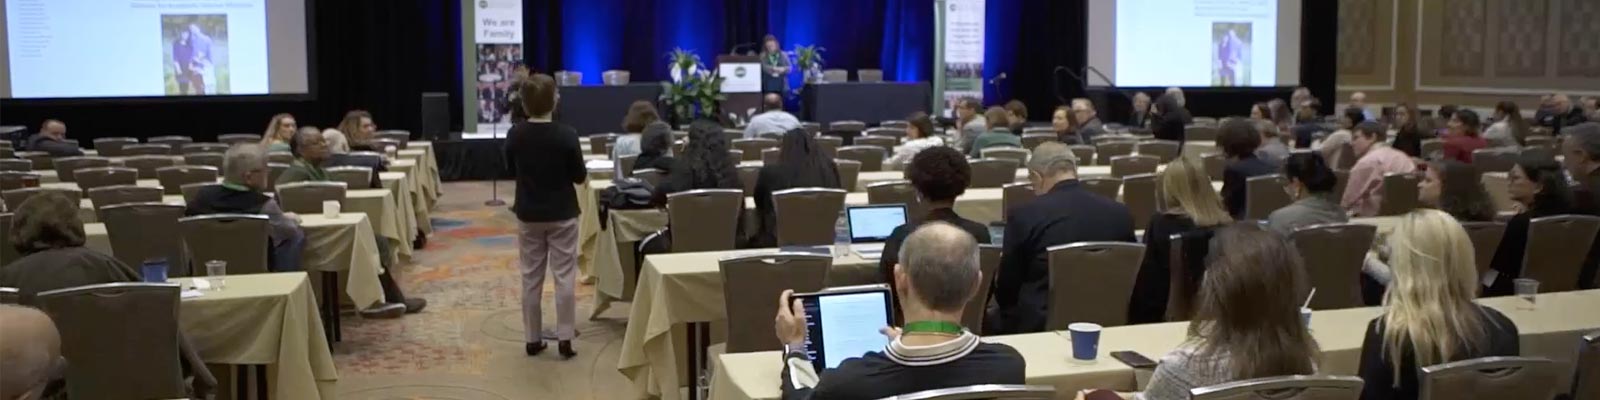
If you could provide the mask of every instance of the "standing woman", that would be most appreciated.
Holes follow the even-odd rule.
[[[353,110],[346,113],[338,126],[338,130],[346,134],[349,142],[349,146],[352,151],[370,151],[381,152],[385,150],[375,148],[372,142],[376,134],[376,126],[370,114],[363,110]]]
[[[1200,161],[1193,157],[1179,157],[1168,165],[1160,174],[1160,182],[1167,209],[1151,218],[1143,239],[1147,247],[1142,266],[1139,270],[1129,306],[1129,324],[1164,322],[1170,284],[1170,236],[1200,229],[1209,229],[1230,223],[1232,219],[1224,209],[1220,198],[1211,186],[1211,182]]]
[[[272,117],[266,130],[264,132],[260,144],[266,147],[269,152],[285,152],[289,151],[289,142],[294,136],[298,128],[296,121],[293,116],[287,113],[280,113]]]
[[[908,117],[908,126],[906,130],[906,141],[895,147],[892,157],[885,162],[892,169],[903,169],[917,154],[926,149],[946,145],[945,138],[936,131],[929,115],[922,112],[917,112]]]
[[[753,194],[759,218],[759,227],[756,235],[751,238],[750,248],[778,247],[776,235],[777,224],[773,196],[774,192],[798,188],[841,188],[838,171],[833,161],[805,129],[797,128],[787,132],[782,136],[778,164],[762,166]]]
[[[763,39],[763,45],[761,59],[763,73],[762,78],[762,93],[777,93],[781,95],[787,91],[787,76],[792,66],[787,56],[782,50],[778,40],[774,35],[768,34]]]
[[[579,209],[574,185],[584,183],[587,176],[576,130],[569,125],[554,122],[552,118],[558,99],[556,82],[549,74],[532,75],[521,88],[524,105],[531,115],[529,119],[516,122],[507,134],[504,157],[516,177],[514,213],[519,221],[519,264],[522,286],[522,311],[527,355],[534,356],[548,348],[543,339],[542,302],[546,269],[554,276],[557,323],[555,334],[559,341],[559,352],[564,360],[577,355],[572,346],[575,330],[577,258]]]

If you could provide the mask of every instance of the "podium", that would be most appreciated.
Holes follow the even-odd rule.
[[[726,54],[717,56],[718,72],[725,79],[722,86],[722,92],[726,97],[721,106],[724,115],[720,116],[725,118],[729,112],[738,115],[740,119],[748,118],[748,111],[754,109],[759,112],[762,100],[761,84],[762,70],[759,56],[749,55]]]

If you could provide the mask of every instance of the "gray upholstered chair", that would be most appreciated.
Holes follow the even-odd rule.
[[[816,135],[822,132],[823,127],[820,123],[816,122],[808,121],[801,121],[801,128],[807,131],[809,134]]]
[[[1428,159],[1437,159],[1442,157],[1443,147],[1443,143],[1442,139],[1423,139],[1420,143],[1421,158]],[[1487,172],[1491,172],[1483,169],[1480,165],[1480,171]],[[1509,172],[1509,166],[1505,169]]]
[[[891,137],[900,140],[905,138],[906,134],[906,125],[891,126],[886,124],[894,123],[897,121],[882,121],[879,127],[869,128],[861,132],[865,136],[878,136]],[[905,124],[904,120],[898,122]]]
[[[71,157],[59,158],[54,161],[54,168],[57,172],[58,178],[61,182],[76,182],[75,177],[75,171],[84,169],[110,167],[110,159],[103,157],[81,156],[79,157]]]
[[[171,155],[172,150],[171,146],[162,144],[129,144],[121,148],[122,156],[156,156],[154,155],[166,156]]]
[[[671,228],[672,253],[730,250],[736,248],[738,239],[738,227],[745,197],[741,189],[699,189],[674,193],[667,196],[668,220]]]
[[[1001,215],[1003,221],[1010,209],[1033,201],[1037,196],[1036,191],[1030,182],[1014,182],[1002,186],[1002,206]]]
[[[0,191],[5,191],[30,187],[36,187],[40,185],[42,179],[42,175],[28,172],[10,171],[0,171]]]
[[[1184,131],[1186,140],[1199,141],[1203,141],[1207,142],[1215,140],[1217,136],[1217,129],[1215,125],[1188,125]]]
[[[582,85],[582,81],[583,73],[579,71],[572,71],[562,70],[555,73],[555,79],[559,86],[578,86]]]
[[[399,130],[392,129],[388,130],[377,131],[374,137],[381,139],[390,140],[401,144],[398,149],[404,150],[411,139],[412,133],[407,130]]]
[[[224,153],[188,153],[183,156],[185,166],[208,166],[220,170],[223,168],[224,160]]]
[[[631,177],[636,164],[638,156],[636,155],[628,155],[620,157],[615,160],[617,167],[617,173],[614,178],[619,179],[623,179]]]
[[[1580,287],[1578,279],[1587,255],[1587,251],[1573,251],[1573,249],[1588,249],[1600,228],[1600,217],[1584,215],[1558,215],[1531,219],[1529,223],[1521,277],[1539,280],[1539,292],[1560,292],[1576,290]]]
[[[151,144],[166,145],[169,149],[167,154],[172,155],[182,154],[182,147],[187,144],[193,143],[193,138],[188,136],[173,135],[152,137],[146,140],[146,143]]]
[[[880,69],[857,69],[857,81],[862,82],[883,82],[883,71]]]
[[[1363,303],[1360,282],[1364,260],[1376,237],[1376,227],[1371,224],[1322,224],[1298,228],[1290,234],[1290,239],[1299,251],[1309,275],[1311,286],[1317,289],[1317,295],[1311,300],[1310,307],[1316,310],[1323,310],[1362,307]]]
[[[781,157],[781,149],[777,148],[767,148],[765,149],[761,149],[759,158],[762,162],[762,165],[777,165]]]
[[[1161,200],[1159,196],[1159,187],[1156,173],[1124,176],[1121,193],[1121,201],[1129,210],[1132,215],[1135,227],[1139,228],[1148,227],[1152,216],[1161,209]]]
[[[982,158],[993,158],[1013,160],[1020,166],[1025,165],[1030,154],[1029,149],[1014,147],[993,147],[980,150]]]
[[[205,153],[216,153],[221,154],[227,151],[230,145],[225,143],[188,143],[179,145],[179,150],[178,154],[183,155]]]
[[[112,254],[125,264],[132,266],[141,264],[144,259],[163,258],[169,261],[168,275],[174,277],[194,276],[180,232],[178,220],[185,216],[185,207],[181,205],[165,204],[157,202],[135,202],[100,207],[100,219],[104,223],[112,248]]]
[[[1155,173],[1162,162],[1157,156],[1147,155],[1124,155],[1111,157],[1110,162],[1110,172],[1112,177],[1119,178],[1125,177],[1130,175]]]
[[[1226,156],[1221,153],[1206,153],[1201,156],[1201,160],[1204,166],[1205,170],[1209,177],[1209,180],[1216,181],[1222,180],[1224,175],[1227,163]],[[1336,191],[1333,193],[1342,193],[1342,191]]]
[[[848,82],[848,71],[841,69],[826,69],[822,71],[822,83],[833,83]]]
[[[329,178],[333,181],[345,183],[348,190],[373,189],[373,176],[374,172],[371,167],[357,166],[340,166],[325,169]]]
[[[1154,156],[1163,164],[1170,162],[1181,155],[1181,143],[1177,141],[1167,140],[1145,140],[1136,143],[1136,154]]]
[[[278,185],[276,189],[277,200],[283,211],[304,214],[318,214],[322,213],[324,201],[331,201],[343,202],[347,194],[347,186],[342,182],[297,182],[297,183]]]
[[[980,244],[979,253],[979,263],[981,274],[977,290],[969,300],[963,310],[962,325],[975,333],[983,334],[984,330],[983,320],[985,311],[990,297],[993,283],[998,271],[1002,253],[1002,244],[996,243],[994,244]]]
[[[1106,197],[1115,201],[1119,201],[1122,183],[1122,179],[1117,178],[1100,176],[1101,177],[1092,177],[1080,178],[1080,183],[1092,192]]]
[[[1379,214],[1384,216],[1399,215],[1407,213],[1419,207],[1418,174],[1410,173],[1391,173],[1384,176],[1380,189],[1383,193]]]
[[[94,148],[99,155],[105,157],[120,157],[125,155],[122,150],[125,146],[139,144],[138,139],[130,137],[105,137],[103,138],[97,138],[93,140]]]
[[[742,151],[743,161],[752,161],[761,160],[763,150],[768,149],[775,149],[779,147],[779,141],[773,139],[761,138],[753,138],[751,139],[739,139],[732,141],[732,147]]]
[[[1542,358],[1522,357],[1487,357],[1422,367],[1419,382],[1419,400],[1538,399],[1552,399],[1559,389],[1558,384],[1563,368],[1554,361]]]
[[[233,134],[224,134],[219,136],[217,142],[223,144],[230,146],[243,143],[257,143],[261,142],[262,136],[258,134],[238,133]]]
[[[61,354],[66,361],[67,394],[73,398],[175,399],[188,397],[183,377],[179,344],[181,340],[178,322],[179,288],[178,284],[126,283],[109,283],[40,292],[34,302],[51,317],[61,336]]]
[[[861,133],[866,130],[866,125],[863,121],[847,120],[831,122],[827,130],[831,132]]]
[[[1500,149],[1480,149],[1472,151],[1472,164],[1484,173],[1493,172],[1506,172],[1511,170],[1516,164],[1517,153],[1504,151]]]
[[[291,164],[294,162],[295,158],[292,153],[285,151],[276,151],[267,153],[268,163],[278,163]]]
[[[753,196],[755,188],[759,179],[760,172],[763,167],[758,165],[741,165],[736,167],[738,172],[745,196]]]
[[[24,159],[4,158],[0,158],[0,171],[29,172],[33,170],[33,164],[31,161]]]
[[[25,151],[21,152],[15,152],[14,155],[17,158],[30,161],[34,169],[39,170],[52,170],[54,165],[54,157],[48,153],[44,152]]]
[[[987,384],[930,390],[892,397],[880,400],[1048,400],[1056,398],[1056,391],[1054,387],[1039,385],[1004,385]]]
[[[269,176],[266,182],[265,192],[275,192],[278,178],[286,171],[290,168],[290,164],[276,163],[268,163],[268,170]]]
[[[588,136],[591,154],[600,155],[609,155],[608,146],[614,143],[618,135],[610,133],[604,134],[594,134]]]
[[[629,71],[621,70],[608,70],[602,72],[602,83],[607,86],[623,86],[628,84],[631,80],[631,74]]]
[[[208,187],[221,186],[221,183],[215,182],[207,182],[203,183],[191,183],[180,186],[180,192],[184,199],[186,204],[191,204],[197,201],[198,195],[200,191]]]
[[[1360,398],[1363,383],[1362,378],[1351,376],[1295,375],[1252,379],[1190,389],[1190,400],[1356,400]]]
[[[26,200],[36,195],[47,192],[60,194],[66,196],[71,200],[72,204],[80,204],[82,197],[82,191],[56,188],[34,187],[9,190],[0,193],[0,198],[3,198],[5,204],[9,210],[15,210]]]
[[[661,170],[653,168],[649,168],[647,169],[641,169],[633,172],[633,177],[648,183],[653,187],[659,186],[664,178],[663,172]]]
[[[1265,220],[1273,211],[1293,203],[1284,189],[1285,180],[1281,174],[1271,174],[1246,178],[1245,220]]]
[[[772,227],[778,246],[814,246],[833,244],[835,222],[843,209],[847,192],[841,189],[821,188],[793,188],[772,193],[776,226]]]
[[[1473,245],[1475,260],[1477,267],[1477,271],[1480,275],[1486,272],[1491,268],[1492,260],[1505,233],[1506,225],[1500,222],[1469,222],[1460,223],[1466,231]]]
[[[177,159],[169,155],[160,155],[158,156],[140,156],[130,157],[123,159],[123,163],[124,167],[131,168],[137,171],[138,179],[159,179],[158,169],[177,165]]]
[[[887,153],[883,148],[875,146],[868,146],[854,145],[840,148],[837,151],[836,158],[856,161],[861,163],[862,171],[874,172],[883,170],[883,164]]]
[[[1091,165],[1095,163],[1096,157],[1096,146],[1080,144],[1078,145],[1069,145],[1068,148],[1073,154],[1077,161],[1077,165],[1082,166]]]
[[[178,220],[178,227],[184,246],[189,252],[189,259],[199,263],[215,260],[226,261],[229,275],[257,274],[268,272],[268,254],[270,222],[267,216],[254,214],[213,214],[187,217]]]
[[[892,153],[894,149],[899,143],[899,139],[894,137],[871,135],[867,135],[856,138],[854,144],[856,146],[873,146],[883,149],[885,153]]]
[[[10,229],[14,215],[9,212],[4,212],[0,214],[0,227],[5,228],[0,230],[0,244],[5,244],[0,246],[0,266],[7,265],[21,258],[20,254],[11,244]]]
[[[821,149],[831,158],[837,158],[837,152],[840,147],[843,147],[843,138],[836,136],[816,136],[815,139]]]
[[[157,178],[167,194],[184,194],[182,188],[188,184],[201,183],[216,183],[219,177],[220,167],[189,165],[157,168]]]
[[[815,292],[823,289],[832,263],[832,256],[807,253],[775,253],[725,258],[719,261],[718,268],[721,276],[728,331],[726,352],[731,353],[782,350],[782,344],[772,339],[776,336],[771,321],[774,310],[773,303],[785,289],[793,289],[796,293]]]
[[[94,188],[86,191],[94,208],[98,211],[115,205],[131,203],[147,203],[151,202],[158,203],[162,202],[163,192],[162,188],[148,187],[143,187],[135,185],[115,185]],[[100,222],[105,222],[103,212],[99,214]]]
[[[1045,143],[1059,140],[1057,136],[1053,133],[1030,133],[1025,131],[1021,137],[1021,141],[1024,148],[1030,151],[1039,145]]]
[[[1127,323],[1128,302],[1144,256],[1145,244],[1113,242],[1081,242],[1048,247],[1050,290],[1051,297],[1046,326],[1050,330],[1065,330],[1070,323],[1081,322],[1095,323],[1105,327],[1121,326]]]
[[[1137,143],[1130,140],[1110,140],[1106,141],[1101,141],[1094,145],[1095,149],[1096,157],[1095,161],[1097,165],[1111,165],[1112,159],[1118,156],[1124,156],[1132,154]]]
[[[918,199],[915,189],[908,180],[897,180],[893,181],[879,182],[868,185],[866,189],[869,204],[873,205],[884,204],[905,204],[907,208],[907,221],[912,222],[919,221],[927,215],[926,209]]]
[[[1016,171],[1021,164],[1011,159],[985,158],[970,162],[971,175],[970,188],[998,188],[1016,181]]]
[[[130,168],[117,167],[82,168],[74,172],[76,182],[80,189],[87,190],[102,187],[120,185],[136,185],[138,180],[138,171]]]
[[[861,163],[853,160],[848,160],[834,159],[842,189],[853,192],[857,190],[858,180],[861,169]]]
[[[1573,390],[1571,394],[1573,400],[1600,400],[1600,331],[1593,331],[1588,333],[1581,338],[1579,354],[1576,363],[1576,371]]]

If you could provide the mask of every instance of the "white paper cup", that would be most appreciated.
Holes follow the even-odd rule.
[[[1309,328],[1311,323],[1312,317],[1312,310],[1308,307],[1301,307],[1300,310],[1301,318],[1306,327]]]
[[[326,218],[332,219],[337,218],[341,211],[341,203],[333,200],[323,201],[323,213]]]

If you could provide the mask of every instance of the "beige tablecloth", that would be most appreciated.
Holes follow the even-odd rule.
[[[78,215],[81,221],[85,223],[99,222],[97,213],[92,201],[87,198],[81,198]],[[185,201],[182,195],[163,195],[161,203],[179,205],[184,205]]]
[[[1108,328],[1102,333],[1098,360],[1078,363],[1070,358],[1071,343],[1064,331],[985,338],[986,341],[1011,345],[1025,357],[1027,384],[1055,386],[1059,398],[1069,399],[1081,389],[1139,390],[1133,369],[1109,357],[1109,352],[1131,350],[1156,360],[1182,343],[1186,337],[1187,322]],[[1564,364],[1560,388],[1568,387],[1579,340],[1583,334],[1600,328],[1600,314],[1592,311],[1600,308],[1600,290],[1539,295],[1536,308],[1529,310],[1527,302],[1515,297],[1485,299],[1480,302],[1501,311],[1516,324],[1521,334],[1521,355],[1551,358]],[[1379,307],[1318,311],[1313,314],[1312,332],[1323,352],[1318,369],[1325,374],[1356,375],[1367,323],[1382,313]],[[759,352],[721,355],[716,358],[710,398],[717,400],[777,399],[780,395],[781,352]]]
[[[338,377],[325,335],[309,280],[304,272],[227,276],[224,290],[206,291],[201,297],[185,299],[180,304],[180,325],[201,358],[208,364],[251,365],[268,365],[269,397],[276,399],[335,399],[337,394],[335,386]],[[187,277],[173,280],[189,286]],[[224,388],[223,393],[231,392],[231,388]]]
[[[406,179],[408,175],[403,172],[385,172],[380,174],[380,179],[385,189],[390,190],[395,202],[397,213],[404,220],[401,233],[408,243],[415,239],[420,229],[417,210],[417,203],[415,194],[410,188]]]

